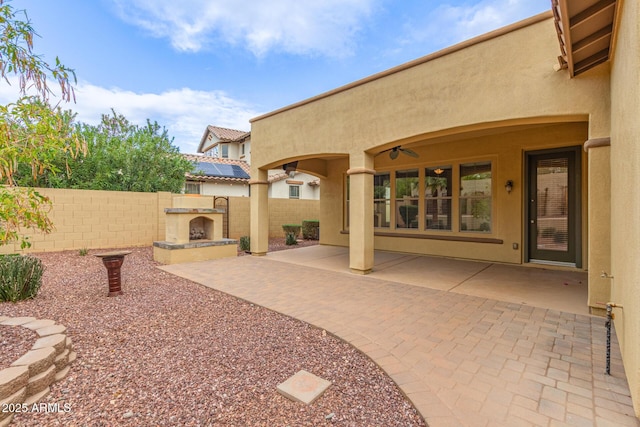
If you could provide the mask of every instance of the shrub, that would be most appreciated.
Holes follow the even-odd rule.
[[[296,238],[300,233],[302,226],[298,224],[283,224],[282,227],[286,237],[289,233],[293,233]]]
[[[290,232],[286,234],[285,244],[288,245],[297,245],[297,238],[295,234]]]
[[[302,233],[303,239],[318,240],[319,238],[319,220],[303,220],[302,223]]]
[[[42,283],[42,276],[44,268],[40,259],[31,256],[13,255],[4,255],[0,257],[0,301],[10,301],[14,302],[27,299],[34,298],[38,292]]]
[[[246,252],[246,251],[250,251],[250,237],[248,236],[241,236],[239,240],[239,249]]]
[[[79,256],[86,256],[88,253],[88,249],[86,248],[81,248],[79,251]]]

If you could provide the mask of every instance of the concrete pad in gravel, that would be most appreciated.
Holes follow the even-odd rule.
[[[278,385],[277,389],[279,393],[292,400],[301,402],[307,404],[312,404],[332,383],[304,370],[301,370],[284,382]]]

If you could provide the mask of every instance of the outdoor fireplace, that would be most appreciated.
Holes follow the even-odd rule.
[[[200,216],[191,220],[189,224],[189,237],[190,241],[197,240],[213,240],[213,220],[202,216]]]
[[[222,227],[223,209],[193,208],[165,208],[166,220],[166,241],[174,243],[187,243],[191,241],[204,240],[218,240],[223,238]]]
[[[165,241],[154,242],[154,260],[166,264],[206,260],[233,256],[237,256],[237,240],[225,238],[223,236],[223,221],[224,209],[216,209],[201,207],[186,207],[195,205],[203,206],[208,200],[207,198],[197,199],[178,197],[173,200],[174,207],[165,209],[166,221]]]

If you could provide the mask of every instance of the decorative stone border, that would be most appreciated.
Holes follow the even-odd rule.
[[[0,405],[4,406],[25,404],[30,406],[37,402],[50,392],[50,385],[66,376],[70,368],[69,364],[75,360],[77,354],[72,351],[72,341],[66,334],[66,327],[51,320],[41,319],[39,320],[33,317],[13,317],[0,316],[0,325],[17,326],[25,327],[35,331],[39,337],[29,351],[12,363],[10,367],[0,370]],[[0,411],[0,427],[8,426],[13,418],[13,413],[9,411]]]

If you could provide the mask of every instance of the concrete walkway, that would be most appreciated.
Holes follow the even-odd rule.
[[[605,375],[605,319],[586,315],[586,277],[583,273],[554,271],[380,252],[376,254],[374,272],[366,277],[349,273],[345,248],[318,246],[272,253],[265,257],[242,257],[161,267],[169,272],[318,326],[344,339],[365,353],[387,372],[412,402],[431,427],[454,426],[640,426],[634,414],[615,335],[611,363],[611,376]]]

